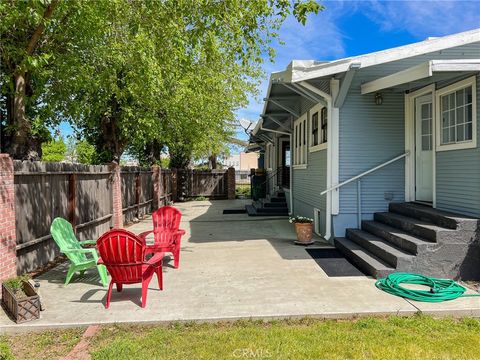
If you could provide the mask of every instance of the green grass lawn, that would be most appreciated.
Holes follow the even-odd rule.
[[[192,324],[175,324],[167,326],[105,326],[91,339],[89,348],[92,359],[282,359],[480,359],[480,320],[469,318],[459,320],[451,319],[435,319],[428,317],[416,316],[412,317],[366,318],[351,321],[303,319],[267,322],[243,321],[224,323]],[[61,355],[66,355],[80,339],[79,330],[62,331],[16,335],[0,338],[0,354],[11,352],[17,358],[51,359]]]

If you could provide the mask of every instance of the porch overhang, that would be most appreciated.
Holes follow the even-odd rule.
[[[392,88],[397,86],[420,81],[421,80],[431,78],[438,74],[437,78],[442,79],[446,76],[450,77],[467,73],[480,72],[480,59],[456,59],[454,60],[431,60],[426,62],[375,80],[366,83],[361,86],[361,93],[362,95],[380,91],[388,88]]]

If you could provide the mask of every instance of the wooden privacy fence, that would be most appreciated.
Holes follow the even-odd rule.
[[[137,167],[121,167],[115,164],[96,166],[76,164],[21,161],[13,161],[7,154],[0,154],[0,280],[21,273],[35,270],[52,260],[60,253],[50,234],[50,226],[55,217],[66,218],[72,225],[79,240],[96,239],[103,233],[113,227],[118,227],[142,217],[153,210],[183,197],[208,196],[206,197],[235,199],[235,172],[233,168],[223,171],[215,171],[209,172],[190,170],[185,171],[165,170],[156,165],[151,168]]]
[[[196,197],[203,196],[217,199],[224,198],[228,198],[228,170],[213,170],[209,171],[195,170],[178,170],[177,172],[179,197]]]
[[[146,167],[126,166],[120,168],[120,172],[122,196],[122,203],[123,223],[129,223],[135,221],[152,212],[157,207],[164,206],[173,201],[172,186],[172,170],[161,169],[161,173],[158,179],[159,193],[158,204],[155,203],[155,189],[154,184],[155,174],[155,167],[151,168]]]
[[[14,189],[16,242],[17,272],[21,273],[34,270],[50,261],[58,255],[59,251],[50,234],[50,225],[55,217],[62,217],[68,220],[74,228],[79,239],[96,239],[115,224],[113,200],[115,196],[112,184],[114,180],[114,172],[118,169],[120,177],[121,192],[118,196],[122,206],[121,223],[129,223],[138,219],[149,213],[156,207],[162,206],[173,200],[172,196],[171,171],[158,168],[123,167],[115,169],[108,165],[92,166],[65,163],[31,162],[14,161]],[[155,190],[154,177],[155,170],[157,174],[157,185]]]
[[[17,269],[20,273],[34,270],[51,260],[60,252],[50,236],[50,225],[55,217],[62,217],[70,221],[81,239],[94,238],[103,232],[109,230],[112,213],[111,172],[108,166],[88,166],[75,164],[14,161],[14,187],[16,218],[16,233]]]

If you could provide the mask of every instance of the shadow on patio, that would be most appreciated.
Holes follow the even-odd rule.
[[[39,277],[41,295],[46,308],[38,321],[16,325],[4,313],[0,311],[0,328],[13,330],[28,327],[42,327],[75,326],[92,324],[132,322],[139,323],[199,320],[213,320],[247,318],[267,318],[312,316],[327,317],[347,317],[376,314],[415,314],[420,306],[380,291],[374,287],[374,280],[365,276],[334,278],[329,278],[310,256],[306,253],[305,248],[293,245],[295,234],[287,219],[249,218],[246,214],[234,215],[222,215],[223,209],[241,208],[245,201],[217,201],[213,202],[191,202],[175,204],[184,214],[181,226],[187,232],[183,238],[179,269],[164,266],[164,291],[159,291],[155,277],[149,288],[146,308],[140,308],[141,284],[125,286],[123,292],[113,292],[111,305],[108,310],[104,308],[106,289],[102,287],[95,269],[88,270],[83,277],[76,275],[68,286],[63,286],[68,264],[63,264]],[[434,309],[479,312],[478,299],[460,299],[450,304],[435,305]],[[132,226],[128,230],[138,233],[152,228],[151,219],[147,218]],[[171,259],[166,257],[165,262],[171,264]]]

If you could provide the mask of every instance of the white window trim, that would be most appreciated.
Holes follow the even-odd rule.
[[[306,149],[308,148],[309,142],[309,138],[308,133],[309,135],[308,124],[308,112],[301,115],[294,123],[293,146],[293,153],[294,155],[292,165],[293,168],[307,168],[307,153]],[[300,140],[300,145],[298,153],[297,151],[296,141],[298,137],[301,140],[302,140],[301,136],[303,132],[306,134],[305,144]],[[308,128],[304,130],[302,127],[302,131],[297,135],[297,128],[301,123]]]
[[[310,153],[323,150],[326,150],[328,146],[328,143],[323,143],[315,146],[311,146],[309,150]]]
[[[309,114],[310,112],[309,121],[310,126],[309,129],[309,151],[310,153],[327,149],[328,145],[328,136],[327,138],[327,142],[318,144],[319,145],[312,145],[313,143],[313,132],[312,134],[313,126],[313,114],[318,111],[318,134],[319,140],[322,135],[321,124],[321,109],[326,106],[322,105],[323,104],[318,104],[316,105],[310,109]],[[327,118],[327,127],[328,125],[328,116]]]
[[[435,93],[436,112],[435,133],[438,140],[436,143],[436,151],[445,151],[476,148],[477,146],[477,118],[476,99],[477,95],[476,90],[476,76],[472,76],[464,80],[460,81],[438,90]],[[454,92],[458,90],[469,86],[472,86],[472,140],[465,141],[452,144],[441,144],[441,97]]]

